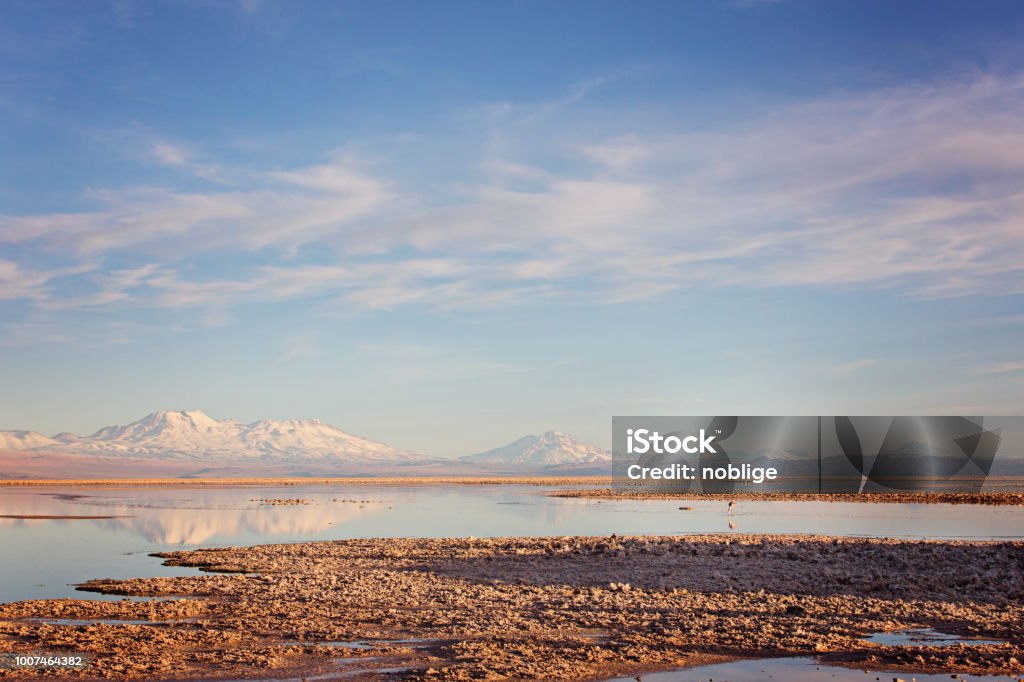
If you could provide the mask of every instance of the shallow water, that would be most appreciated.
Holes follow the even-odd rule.
[[[768,679],[789,682],[816,682],[826,680],[833,682],[866,682],[898,680],[924,682],[950,681],[953,677],[948,673],[923,674],[900,671],[888,671],[853,669],[825,665],[813,658],[752,659],[641,675],[617,678],[608,682],[635,682],[638,678],[645,682],[700,682],[717,681],[740,682],[763,682]],[[1004,681],[1014,682],[1019,678],[1000,676],[980,676],[963,674],[955,678],[960,681],[983,680],[987,682]]]
[[[273,486],[121,487],[0,487],[0,554],[3,558],[0,601],[59,597],[104,598],[76,591],[72,585],[89,579],[197,574],[196,569],[164,566],[150,552],[200,547],[373,537],[414,537],[728,533],[817,533],[834,535],[981,539],[1024,538],[1024,508],[965,505],[883,504],[839,502],[739,502],[730,516],[723,501],[604,500],[548,497],[548,488],[533,486],[487,485],[444,486],[280,485]],[[15,518],[11,516],[86,516],[107,518]],[[267,504],[267,500],[303,500],[301,504]]]
[[[993,645],[1003,644],[1004,642],[996,640],[967,638],[941,632],[931,628],[919,628],[876,633],[865,638],[869,642],[890,646],[927,647],[946,647],[964,645],[970,646]]]

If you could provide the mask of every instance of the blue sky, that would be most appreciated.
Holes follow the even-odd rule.
[[[87,432],[159,409],[201,409],[218,418],[322,418],[352,432],[435,455],[462,455],[555,427],[608,447],[612,414],[1024,414],[1024,60],[1024,7],[1015,2],[492,2],[47,2],[0,3],[0,378],[0,428]]]

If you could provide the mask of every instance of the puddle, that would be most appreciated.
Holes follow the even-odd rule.
[[[931,674],[869,669],[852,669],[825,665],[813,658],[799,657],[797,658],[751,659],[684,669],[613,678],[607,682],[634,682],[639,679],[645,682],[703,682],[725,680],[732,682],[763,682],[767,680],[777,680],[781,682],[819,682],[825,680],[833,682],[862,682],[879,679],[887,681],[896,679],[919,682],[951,682],[951,673],[935,673]],[[956,678],[960,682],[1016,682],[1018,678],[1002,676],[983,676],[960,674]]]
[[[1006,642],[995,640],[969,638],[951,634],[940,632],[932,628],[919,628],[875,633],[865,638],[866,641],[889,646],[928,647],[946,647],[962,645],[1000,645]]]
[[[363,650],[372,649],[373,645],[363,642],[330,641],[319,641],[310,643],[311,645],[358,650]]]
[[[341,679],[352,678],[361,675],[367,675],[371,674],[378,675],[394,675],[411,672],[414,669],[407,667],[386,667],[384,668],[367,668],[348,670],[337,673],[330,679]]]
[[[416,649],[417,648],[425,648],[430,646],[438,640],[433,640],[421,638],[409,638],[407,639],[384,640],[379,644],[393,646],[403,646]]]
[[[265,682],[310,682],[324,680],[348,679],[363,675],[393,675],[410,672],[415,669],[408,667],[369,667],[365,665],[371,662],[384,661],[379,657],[367,657],[363,658],[342,658],[334,659],[334,663],[344,669],[298,677],[272,678],[264,678]],[[252,678],[247,679],[225,680],[220,682],[253,682]]]
[[[173,601],[181,599],[198,599],[193,595],[183,595],[165,596],[157,597],[153,596],[125,595],[113,593],[103,593],[88,589],[85,589],[75,586],[76,592],[84,592],[90,594],[86,597],[81,597],[81,599],[91,601],[103,601],[107,602],[116,601],[147,602]]]
[[[351,675],[346,672],[333,672],[297,677],[273,678],[244,678],[221,680],[218,682],[309,682],[325,680],[333,680],[342,679]],[[359,671],[360,674],[365,671]]]
[[[353,650],[368,650],[376,648],[399,646],[411,648],[425,648],[431,645],[435,640],[417,638],[408,639],[380,640],[348,641],[312,640],[284,640],[282,644],[306,646],[320,646]],[[372,660],[365,658],[358,659],[339,659],[342,660]]]

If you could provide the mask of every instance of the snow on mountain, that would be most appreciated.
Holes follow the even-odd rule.
[[[199,411],[182,411],[178,412],[157,412],[124,426],[110,426],[102,428],[90,436],[68,442],[69,447],[80,452],[142,456],[156,456],[167,454],[199,456],[217,454],[253,455],[258,453],[248,453],[240,451],[240,425],[232,420],[218,421]]]
[[[64,433],[55,439],[45,439],[47,449],[70,453],[157,459],[191,459],[214,462],[268,461],[273,462],[346,462],[350,461],[390,463],[429,461],[426,457],[353,435],[318,420],[264,420],[246,424],[231,419],[219,420],[197,411],[156,412],[130,424],[104,427],[90,436],[80,437]]]
[[[363,460],[398,461],[419,461],[425,459],[422,455],[396,449],[390,446],[346,433],[338,428],[315,419],[305,420],[263,420],[242,427],[241,440],[250,448],[257,451],[280,453],[287,456],[302,456],[323,458],[338,454]]]
[[[31,451],[70,461],[66,466],[89,467],[88,461],[108,467],[141,466],[153,468],[186,467],[185,472],[232,472],[240,476],[252,471],[315,472],[323,476],[344,467],[344,471],[381,471],[390,466],[405,474],[408,465],[419,465],[418,470],[441,475],[455,471],[562,471],[571,472],[611,468],[611,454],[557,431],[521,438],[506,446],[453,461],[436,459],[356,436],[318,420],[262,420],[247,424],[231,419],[217,420],[200,411],[154,412],[132,423],[105,427],[86,437],[63,432],[51,438],[29,431],[0,431],[0,450],[11,451],[12,457]]]
[[[45,448],[49,446],[58,445],[58,442],[41,434],[32,431],[18,430],[12,431],[0,431],[0,450],[22,450],[38,448]]]
[[[555,431],[549,431],[541,435],[526,436],[504,446],[477,454],[461,457],[460,461],[478,464],[511,464],[538,467],[591,464],[600,465],[610,465],[612,457],[609,453],[594,446],[582,442],[566,434]]]

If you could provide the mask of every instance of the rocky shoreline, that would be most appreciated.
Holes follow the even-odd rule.
[[[711,493],[680,493],[656,492],[640,489],[601,487],[602,488],[564,489],[548,493],[551,497],[629,500],[714,500],[726,502],[736,500],[763,501],[810,501],[833,502],[887,503],[942,504],[965,504],[995,506],[1024,506],[1024,493],[973,493],[951,492],[896,492],[848,494],[832,493],[757,492]]]
[[[477,679],[596,679],[743,657],[816,656],[825,662],[868,670],[1021,675],[1024,658],[1024,543],[857,539],[816,536],[676,536],[459,539],[368,539],[175,552],[160,555],[170,564],[200,567],[209,573],[199,576],[93,581],[86,588],[104,593],[159,597],[151,601],[37,600],[0,605],[0,649],[7,651],[67,651],[88,653],[92,663],[86,671],[63,671],[62,677],[82,679],[216,679],[301,677],[344,671],[348,679],[466,680]],[[869,633],[922,627],[1003,642],[931,649],[866,642]],[[0,670],[1,679],[26,679],[44,672]]]

